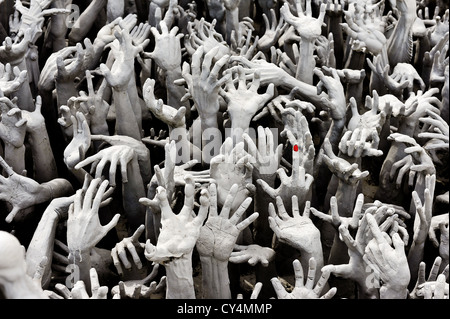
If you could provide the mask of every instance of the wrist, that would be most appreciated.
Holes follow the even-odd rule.
[[[230,112],[231,126],[232,132],[231,130],[232,135],[237,135],[241,136],[243,132],[244,132],[249,129],[250,124],[251,120],[251,116],[249,119],[247,116],[247,114],[243,114],[241,113],[234,116]],[[242,109],[242,106],[240,106],[239,109]]]
[[[401,23],[403,22],[400,20],[403,20],[406,25],[411,26],[412,26],[417,18],[417,15],[415,10],[415,6],[410,9],[406,8],[402,9],[404,10],[399,10],[400,12],[400,17],[398,22]]]
[[[27,130],[26,131],[31,144],[34,142],[38,141],[38,142],[48,137],[48,135],[46,127],[45,122],[40,122],[39,124],[35,125],[34,124],[32,128],[27,126]]]
[[[219,260],[211,256],[200,256],[202,268],[203,298],[208,299],[231,299],[231,293],[229,285],[228,264],[228,260]]]
[[[67,180],[63,178],[56,178],[46,182],[45,182],[41,184],[42,190],[42,194],[45,198],[52,200],[59,197],[65,196],[70,193],[73,192],[73,188],[70,182]]]
[[[52,186],[47,184],[48,183],[41,183],[40,186],[39,190],[37,194],[38,200],[37,202],[41,203],[49,201],[50,202],[55,198],[54,191]]]
[[[202,113],[200,116],[202,131],[203,131],[208,128],[218,128],[217,113],[205,114]]]
[[[69,253],[68,260],[69,258],[69,263],[78,265],[83,263],[90,262],[90,248],[83,248],[85,249],[72,247],[68,246]]]
[[[416,117],[412,116],[407,116],[409,117],[404,117],[398,129],[398,132],[402,134],[413,134],[416,128],[417,124],[418,121]]]
[[[101,39],[97,37],[98,38],[95,38],[92,44],[93,46],[93,50],[96,56],[101,54],[99,53],[102,52],[103,52],[105,47],[107,44],[106,42]]]
[[[327,133],[326,138],[327,136],[332,146],[333,150],[338,150],[338,145],[340,141],[345,125],[345,118],[340,118],[342,119],[333,119]]]
[[[64,216],[68,214],[64,214],[60,208],[50,203],[47,207],[43,214],[43,216],[46,216],[49,220],[57,222],[64,219]]]
[[[335,106],[335,109],[329,109],[329,113],[331,118],[332,118],[333,123],[334,123],[341,129],[345,126],[346,116],[346,109],[347,109],[345,100],[344,100],[337,106]]]
[[[167,86],[175,85],[173,83],[173,82],[178,79],[181,79],[182,77],[182,73],[181,62],[177,64],[175,64],[167,65],[165,69],[166,73],[166,82]]]
[[[137,160],[139,164],[143,164],[150,161],[150,150],[142,143],[138,143],[140,144],[136,147],[133,147],[134,151],[136,155]]]
[[[323,263],[323,253],[322,246],[320,240],[320,232],[317,228],[312,235],[307,237],[310,239],[308,245],[299,245],[295,242],[292,243],[292,246],[299,251],[305,260],[309,260],[313,256],[317,263],[319,263],[319,261]]]
[[[129,81],[128,81],[124,84],[122,84],[111,86],[113,92],[113,96],[115,94],[122,96],[126,96],[126,98],[129,98],[128,90],[129,86]],[[121,108],[116,108],[119,109]]]
[[[173,260],[165,264],[166,275],[167,281],[166,299],[195,299],[195,293],[193,280],[192,273],[192,252],[191,252]]]
[[[393,286],[385,284],[380,289],[380,299],[407,299],[408,291],[406,286]]]

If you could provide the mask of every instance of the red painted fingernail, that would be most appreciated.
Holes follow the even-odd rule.
[[[296,153],[298,150],[298,145],[294,145],[294,148],[293,148]]]

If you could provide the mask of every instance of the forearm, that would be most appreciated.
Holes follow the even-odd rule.
[[[134,76],[132,76],[129,82],[128,88],[127,90],[131,106],[135,115],[137,124],[138,124],[139,129],[142,133],[142,108],[140,103],[140,99],[138,95],[136,82]]]
[[[231,293],[229,281],[228,268],[228,261],[220,261],[212,257],[206,256],[200,256],[202,271],[203,298],[208,299],[231,299]]]
[[[353,213],[354,208],[354,204],[358,193],[358,189],[361,183],[357,181],[354,185],[343,180],[339,180],[337,188],[335,195],[339,209],[339,215],[342,217],[351,217]],[[346,156],[341,153],[340,152],[339,157],[347,160],[349,164],[354,164],[354,163],[358,164],[358,167],[361,167],[361,158],[357,158]]]
[[[53,153],[50,143],[49,137],[46,129],[43,127],[36,131],[29,133],[28,137],[31,148],[33,163],[34,175],[34,179],[39,182],[46,182],[58,177],[57,167]]]
[[[92,0],[87,8],[86,8],[75,22],[69,34],[69,41],[73,44],[80,42],[84,39],[86,35],[91,29],[100,11],[106,6],[107,0]]]
[[[33,277],[41,262],[43,257],[47,257],[47,263],[45,266],[42,277],[41,285],[43,288],[47,287],[50,282],[51,276],[51,269],[56,228],[59,220],[59,214],[56,208],[50,203],[44,212],[34,232],[34,234],[27,249],[26,255],[27,273],[29,276]]]
[[[423,261],[424,254],[425,242],[418,242],[414,240],[408,252],[407,258],[410,271],[410,274],[411,278],[410,283],[415,283],[417,280],[418,272],[420,263]]]
[[[176,258],[165,265],[166,275],[166,299],[196,299],[193,280],[192,273],[192,252],[187,254],[186,254],[179,258]]]
[[[181,67],[171,70],[166,70],[166,78],[167,100],[167,104],[177,109],[178,109],[182,106],[186,107],[186,120],[190,119],[190,105],[188,101],[185,102],[181,102],[181,98],[185,95],[185,90],[183,86],[175,85],[174,81],[182,78]]]
[[[297,62],[296,78],[301,81],[309,85],[313,85],[313,77],[314,73],[313,71],[316,65],[314,55],[314,43],[307,40],[302,39],[300,42],[301,61]]]
[[[322,97],[325,97],[325,93],[317,94],[317,90],[316,86],[311,85],[299,80],[294,77],[289,75],[287,73],[280,76],[273,80],[280,83],[278,84],[287,90],[291,90],[296,87],[300,89],[298,93],[302,98],[311,103],[318,109],[323,109],[323,104],[321,100]]]
[[[345,120],[346,122],[345,116],[341,119],[333,119],[326,135],[332,147],[333,151],[335,154],[339,152],[338,146],[341,139],[342,135],[345,125]]]
[[[11,94],[10,98],[17,97],[17,105],[20,109],[32,112],[35,108],[33,97],[30,86],[29,81],[30,72],[28,71],[27,64],[24,58],[19,64],[15,65],[11,65],[11,68],[17,66],[20,71],[27,70],[27,75],[25,81],[20,85],[18,90],[12,93]]]
[[[268,220],[269,214],[268,207],[270,202],[274,202],[271,197],[267,195],[267,194],[258,183],[255,182],[256,190],[254,202],[254,211],[258,212],[259,216],[254,222],[254,239],[255,243],[263,247],[272,247],[272,242],[273,232],[269,225]],[[274,187],[275,182],[267,181],[270,187]]]
[[[414,23],[416,17],[410,16],[406,14],[402,14],[399,19],[391,36],[388,41],[387,47],[387,51],[389,59],[389,63],[392,70],[398,63],[410,63],[412,57],[413,51],[413,42],[412,27]]]
[[[122,91],[121,90],[113,89],[113,96],[116,114],[116,134],[120,135],[124,135],[135,138],[137,140],[141,141],[141,133],[135,113],[130,101],[128,93],[126,90]]]
[[[75,86],[74,82],[72,81],[65,82],[56,80],[55,83],[56,88],[57,106],[58,110],[62,105],[67,105],[69,99],[73,97],[77,97],[79,95]]]
[[[56,52],[66,47],[66,41],[65,37],[67,32],[67,28],[66,19],[68,14],[64,13],[61,13],[53,15],[50,24],[50,31],[48,34],[50,35],[49,39],[52,43],[51,44],[52,51]],[[65,0],[63,1],[53,1],[51,8],[65,9],[72,4],[72,0]]]
[[[139,156],[138,154],[138,158],[139,170],[143,185],[147,185],[150,181],[152,176],[151,163],[150,153],[148,149],[146,149],[146,155],[144,156]]]
[[[148,23],[153,27],[157,27],[158,20],[157,22],[156,18],[156,9],[159,7],[154,2],[150,2],[149,6],[148,19]]]
[[[212,117],[208,118],[201,118],[201,140],[202,162],[205,163],[210,163],[211,159],[219,153],[220,148],[222,144],[222,139],[218,138],[217,133],[220,132],[218,129],[217,115],[215,113]],[[195,134],[193,137],[195,138]]]
[[[228,43],[230,44],[231,42],[231,35],[232,31],[235,31],[235,37],[239,31],[239,7],[235,7],[237,8],[230,10],[226,10],[225,16],[226,20],[226,38]]]
[[[342,15],[337,16],[329,17],[328,24],[328,35],[330,32],[333,34],[334,46],[334,53],[336,60],[336,69],[342,69],[344,65],[344,52],[345,44],[343,32],[340,23],[342,23]]]
[[[145,207],[139,203],[139,199],[146,197],[145,188],[139,168],[139,165],[136,159],[134,159],[127,165],[127,176],[128,182],[122,183],[123,206],[125,213],[129,226],[129,232],[132,234],[141,224],[145,223]]]
[[[235,115],[234,117],[230,113],[231,122],[231,136],[235,142],[236,144],[243,141],[243,134],[244,132],[248,132],[250,124],[251,118],[246,118],[248,117],[244,114],[239,114],[239,113],[245,106],[240,105],[242,106],[237,107],[233,107],[238,110]]]
[[[86,287],[86,291],[91,291],[90,273],[90,269],[92,268],[91,256],[90,254],[91,248],[87,248],[86,250],[75,250],[69,247],[69,262],[68,268],[71,268],[72,273],[69,277],[72,281],[72,287],[79,280],[83,281]]]
[[[4,143],[4,158],[7,163],[9,163],[14,171],[20,174],[26,169],[25,164],[25,152],[26,148],[23,144],[21,147],[15,147],[12,145],[8,143]]]

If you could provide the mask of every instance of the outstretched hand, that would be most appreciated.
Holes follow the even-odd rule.
[[[275,277],[271,279],[272,284],[275,290],[278,299],[332,299],[338,290],[335,286],[322,295],[322,291],[326,284],[330,275],[330,272],[323,272],[318,282],[314,286],[314,281],[316,269],[316,264],[314,258],[311,258],[309,262],[309,269],[305,283],[303,268],[299,260],[294,260],[293,265],[295,277],[295,282],[294,289],[290,292],[286,291],[279,279]]]

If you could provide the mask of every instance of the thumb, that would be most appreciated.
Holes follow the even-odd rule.
[[[106,64],[103,63],[99,65],[100,69],[100,70],[102,73],[107,82],[112,86],[114,86],[113,83],[114,83],[114,79],[109,68],[108,68]]]
[[[104,226],[104,227],[108,232],[117,225],[117,224],[119,220],[121,215],[120,214],[116,214],[108,224]]]
[[[392,236],[392,240],[394,248],[396,251],[396,252],[404,254],[405,253],[404,248],[404,243],[402,239],[401,239],[399,234],[398,233],[394,233]]]
[[[351,97],[350,100],[350,105],[352,113],[352,117],[354,116],[356,116],[354,117],[359,116],[359,115],[358,109],[356,101],[354,97]]]
[[[10,213],[9,213],[5,219],[5,220],[7,223],[11,223],[17,214],[20,210],[18,207],[13,207],[13,208]]]

